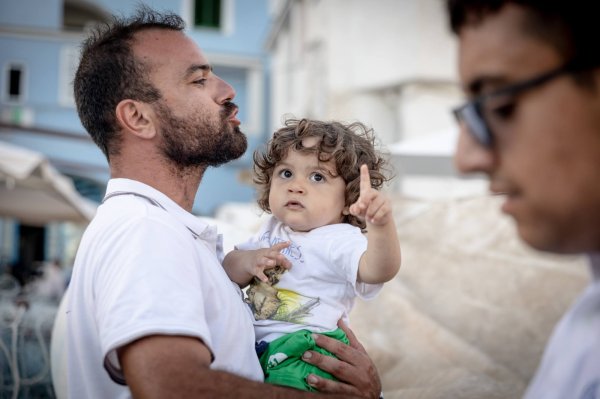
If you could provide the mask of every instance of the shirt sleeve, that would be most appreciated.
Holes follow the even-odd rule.
[[[361,258],[367,248],[367,238],[357,229],[343,236],[344,238],[336,237],[331,246],[330,254],[333,264],[338,265],[339,269],[343,271],[346,280],[354,289],[356,295],[364,299],[372,299],[377,295],[383,286],[383,284],[369,284],[358,281],[358,269]]]
[[[186,235],[157,219],[143,218],[133,221],[113,232],[105,250],[98,252],[106,255],[96,277],[97,283],[94,297],[97,307],[96,318],[103,352],[111,369],[121,371],[115,351],[120,347],[142,337],[159,334],[170,335],[183,335],[197,337],[212,351],[211,346],[212,339],[207,325],[201,281],[197,269],[202,263],[193,247],[195,243],[191,236]]]

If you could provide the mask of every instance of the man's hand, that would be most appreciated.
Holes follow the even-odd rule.
[[[324,379],[312,374],[307,378],[307,382],[319,391],[325,393],[332,393],[374,399],[379,398],[381,393],[381,382],[375,366],[352,331],[340,320],[338,325],[346,334],[351,344],[347,345],[334,339],[318,334],[314,334],[316,343],[321,347],[336,355],[338,359],[311,351],[307,351],[303,357],[306,362],[315,365],[321,369],[334,375],[339,381]]]

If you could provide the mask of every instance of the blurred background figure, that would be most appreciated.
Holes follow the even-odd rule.
[[[40,268],[40,276],[33,280],[30,284],[27,291],[28,295],[36,297],[38,299],[42,299],[52,303],[58,304],[67,286],[67,280],[65,271],[61,266],[58,260],[56,260],[49,262],[43,262]]]

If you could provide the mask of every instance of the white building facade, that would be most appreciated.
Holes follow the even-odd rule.
[[[397,175],[405,182],[411,175],[434,176],[455,176],[451,157],[457,125],[450,111],[463,100],[457,77],[457,42],[449,30],[444,1],[437,0],[271,0],[270,7],[274,22],[265,46],[271,55],[271,102],[270,131],[276,130],[287,117],[325,119],[334,119],[349,122],[358,120],[373,128],[383,145],[392,153]],[[419,140],[430,141],[438,136],[443,141],[430,153],[426,143],[422,149]],[[441,187],[437,179],[434,185]]]
[[[447,26],[444,5],[441,0],[280,0],[271,2],[271,10],[278,17],[266,45],[272,56],[272,108],[271,129],[281,125],[281,116],[289,112],[298,117],[331,118],[346,120],[359,120],[372,126],[385,144],[446,129],[455,125],[448,110],[460,100],[456,69],[456,44]]]

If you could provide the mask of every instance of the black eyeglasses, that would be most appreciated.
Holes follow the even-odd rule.
[[[494,137],[490,122],[491,116],[486,111],[485,105],[490,101],[498,101],[502,104],[501,98],[512,98],[525,91],[542,85],[564,74],[576,73],[590,68],[582,68],[571,62],[535,77],[509,85],[493,92],[481,95],[463,105],[456,108],[452,111],[458,122],[463,121],[466,125],[469,132],[481,145],[487,148],[492,148],[494,144]],[[502,113],[502,106],[497,106],[493,107],[498,113]]]

